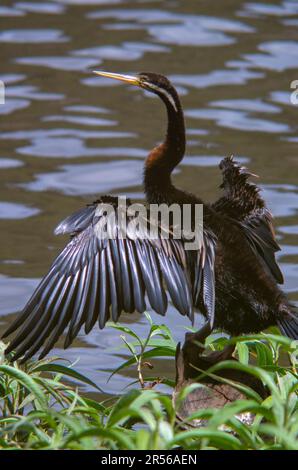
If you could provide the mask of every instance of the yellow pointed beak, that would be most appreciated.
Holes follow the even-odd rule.
[[[123,74],[113,73],[101,71],[94,71],[95,74],[105,77],[122,81],[129,84],[137,86],[140,86],[140,81],[138,77],[134,76],[127,75]]]

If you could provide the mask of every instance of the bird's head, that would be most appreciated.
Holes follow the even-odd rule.
[[[130,75],[106,72],[102,71],[93,71],[98,75],[109,78],[119,80],[131,85],[137,86],[144,89],[149,92],[156,94],[169,106],[176,112],[180,109],[180,103],[178,95],[174,87],[168,78],[160,74],[155,73],[151,72],[142,72],[135,75]]]

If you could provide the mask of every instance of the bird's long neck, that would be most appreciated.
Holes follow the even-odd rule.
[[[149,201],[153,198],[157,199],[157,193],[168,192],[172,187],[171,178],[171,174],[173,170],[183,158],[185,151],[185,128],[183,112],[178,95],[174,87],[171,92],[163,90],[161,93],[157,93],[166,105],[168,121],[166,136],[164,142],[153,149],[148,156],[146,160],[144,174],[144,185],[146,194]]]

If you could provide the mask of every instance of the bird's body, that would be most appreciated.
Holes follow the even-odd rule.
[[[245,236],[238,227],[232,229],[229,222],[222,217],[222,226],[218,231],[215,268],[215,294],[216,298],[214,327],[225,331],[234,336],[243,333],[258,332],[267,328],[272,325],[277,325],[279,319],[290,311],[287,300],[278,287],[275,280],[265,271],[263,262],[254,253]],[[229,230],[230,234],[226,236],[225,229]]]
[[[69,345],[84,324],[87,334],[97,321],[102,329],[109,318],[117,322],[121,312],[143,312],[148,304],[158,313],[165,315],[168,303],[166,292],[179,312],[193,319],[194,308],[198,310],[206,317],[210,329],[219,328],[233,335],[260,331],[272,325],[278,325],[284,333],[293,338],[298,339],[298,320],[278,284],[283,282],[282,274],[275,260],[275,253],[279,248],[274,235],[271,216],[256,186],[248,181],[250,173],[235,162],[232,157],[225,158],[220,165],[223,175],[223,196],[213,204],[206,204],[198,197],[174,187],[170,174],[183,158],[185,150],[185,133],[183,112],[177,92],[164,76],[145,72],[135,77],[100,72],[99,74],[122,80],[146,89],[158,95],[166,105],[168,117],[168,126],[165,141],[151,151],[146,161],[144,171],[144,190],[148,204],[176,204],[183,208],[186,203],[193,208],[203,203],[204,223],[203,235],[199,248],[190,252],[185,249],[185,239],[162,239],[160,230],[156,239],[129,236],[122,240],[119,219],[114,222],[114,238],[106,240],[102,236],[103,205],[109,203],[116,209],[118,205],[117,197],[105,196],[69,217],[57,227],[56,233],[71,233],[72,239],[54,262],[49,272],[35,292],[20,316],[5,334],[19,329],[16,337],[8,347],[8,352],[16,349],[15,358],[25,355],[25,360],[43,347],[42,356],[48,352],[67,327],[65,346]]]

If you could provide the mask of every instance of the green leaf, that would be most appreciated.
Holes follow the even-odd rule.
[[[92,381],[82,374],[69,367],[64,366],[60,364],[50,363],[46,364],[43,364],[35,368],[35,372],[41,371],[46,372],[59,373],[64,375],[75,379],[81,382],[89,385],[95,388],[101,392],[103,392],[103,390]]]
[[[125,333],[133,337],[140,343],[141,343],[141,340],[137,334],[132,331],[129,327],[114,323],[110,322],[107,322],[106,326],[108,326],[117,330]]]
[[[174,357],[175,355],[174,351],[173,350],[169,348],[165,348],[157,347],[143,353],[142,356],[143,362],[145,358],[146,359],[156,357]],[[134,357],[133,357],[123,363],[117,368],[112,372],[108,379],[108,381],[117,373],[118,373],[122,370],[136,363],[136,358]],[[139,360],[140,355],[137,355],[137,360],[138,358]]]
[[[7,365],[0,365],[0,372],[1,372],[16,380],[22,384],[27,390],[35,395],[36,399],[39,404],[41,408],[47,407],[47,402],[46,397],[41,388],[35,381],[34,379],[27,374],[21,370],[15,367]]]
[[[239,359],[240,362],[246,365],[249,363],[249,349],[246,343],[237,343],[237,351]]]
[[[169,444],[171,446],[181,444],[186,442],[190,439],[200,439],[198,440],[206,439],[217,445],[219,449],[242,450],[243,446],[239,440],[235,437],[227,433],[222,431],[210,430],[207,428],[194,429],[196,430],[187,431],[177,434],[174,438]]]

